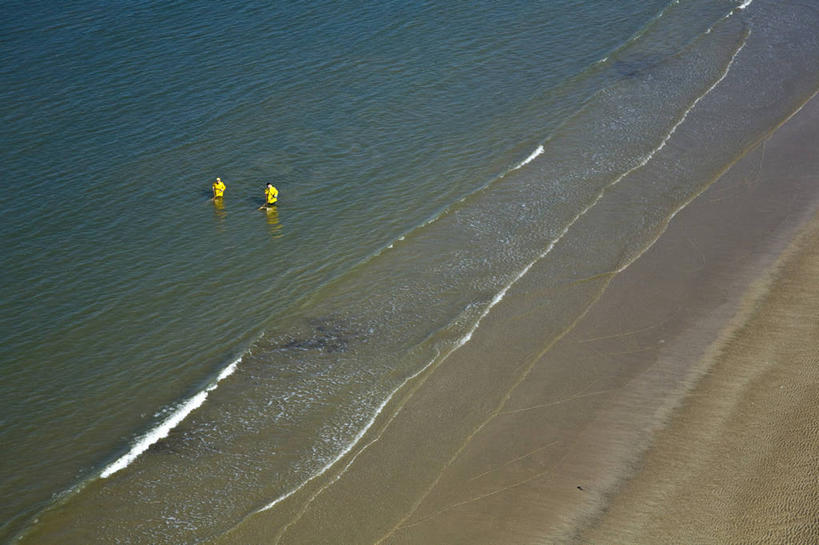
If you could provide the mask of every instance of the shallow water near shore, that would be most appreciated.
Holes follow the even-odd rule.
[[[2,303],[3,421],[2,441],[3,537],[24,542],[198,543],[229,532],[257,510],[273,511],[361,448],[362,439],[419,377],[432,373],[463,345],[500,299],[535,264],[556,257],[548,285],[608,274],[625,267],[654,240],[667,221],[739,157],[801,106],[816,90],[816,12],[790,3],[698,1],[684,2],[556,2],[538,11],[524,5],[459,8],[404,4],[342,9],[330,4],[260,9],[224,4],[213,10],[143,3],[116,11],[77,7],[54,15],[3,6],[8,65],[3,71],[4,165],[20,188],[20,198],[2,203],[6,238],[13,241],[2,268],[14,288]],[[588,296],[554,300],[554,330],[576,318]],[[256,210],[265,181],[279,185],[282,206],[267,214]],[[209,183],[218,174],[229,186],[222,207],[207,202]],[[629,196],[610,200],[615,186]]]

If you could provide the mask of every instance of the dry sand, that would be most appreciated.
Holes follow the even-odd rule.
[[[677,215],[655,244],[623,272],[567,282],[559,290],[543,288],[555,272],[535,266],[483,320],[470,341],[396,398],[356,448],[335,467],[271,509],[249,517],[217,543],[438,544],[625,543],[819,543],[817,349],[819,345],[819,219],[815,218],[819,196],[819,100],[814,99],[764,142],[738,162],[707,191]],[[553,313],[555,301],[586,310],[570,317]]]

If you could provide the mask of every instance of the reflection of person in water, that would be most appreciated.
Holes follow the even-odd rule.
[[[283,236],[281,223],[279,221],[278,209],[275,205],[266,208],[266,220],[270,229],[270,233],[273,238],[278,238]]]
[[[214,206],[213,206],[216,216],[219,220],[223,220],[226,215],[224,203],[222,198],[213,198],[212,201]]]

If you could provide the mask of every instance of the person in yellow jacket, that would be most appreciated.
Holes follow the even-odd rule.
[[[217,177],[215,182],[212,185],[213,196],[213,200],[219,199],[223,197],[226,186],[221,180],[221,179]]]
[[[264,191],[265,197],[265,204],[260,208],[269,208],[277,205],[278,195],[278,191],[272,184],[268,182]]]

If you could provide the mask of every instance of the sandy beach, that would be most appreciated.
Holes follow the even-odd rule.
[[[819,298],[819,220],[816,216],[819,126],[819,100],[813,99],[785,124],[754,147],[678,214],[645,252],[620,271],[554,271],[545,263],[536,264],[484,318],[470,341],[416,379],[394,399],[362,441],[332,469],[274,506],[250,516],[219,543],[525,544],[532,543],[810,543],[819,540],[817,365]],[[554,300],[576,300],[584,310],[577,316],[555,316],[549,312]]]
[[[719,336],[691,367],[694,383],[653,439],[647,453],[635,460],[634,475],[613,489],[598,517],[589,520],[574,541],[581,543],[761,543],[819,543],[819,369],[816,352],[819,340],[819,216],[814,215],[772,265],[759,266],[760,274],[745,291],[739,306],[722,327]],[[817,110],[816,100],[768,142],[767,167],[759,173],[773,180],[801,176],[815,186],[819,172],[815,154]]]
[[[819,283],[819,217],[806,227],[768,277],[760,279],[749,292],[741,311],[702,361],[704,375],[672,414],[668,425],[659,431],[645,457],[639,461],[635,475],[613,494],[602,513],[576,539],[581,543],[761,543],[816,543],[819,538],[819,405],[819,367],[815,350],[819,339]]]
[[[0,497],[0,545],[480,545],[684,543],[819,543],[815,420],[819,226],[819,3],[800,0],[584,0],[546,3],[360,2],[228,2],[215,4],[160,2],[108,6],[5,3],[3,13],[4,165],[17,190],[3,205],[5,296],[0,303]],[[266,183],[280,190],[277,211],[260,212]],[[225,184],[223,200],[213,200],[216,177]]]

